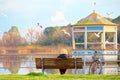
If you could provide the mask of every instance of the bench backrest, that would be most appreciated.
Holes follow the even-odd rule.
[[[61,58],[36,58],[35,60],[36,64],[36,68],[39,69],[43,68],[46,69],[76,69],[74,68],[78,69],[82,69],[83,65],[82,58],[69,58],[65,59]]]

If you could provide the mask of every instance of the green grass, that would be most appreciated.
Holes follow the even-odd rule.
[[[67,74],[63,75],[53,74],[44,75],[41,73],[30,73],[26,75],[0,75],[0,80],[120,80],[120,75],[91,75],[85,74],[87,75],[83,74],[82,75],[80,74]]]

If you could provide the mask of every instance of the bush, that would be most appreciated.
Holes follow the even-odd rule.
[[[45,74],[42,73],[38,73],[33,72],[26,74],[29,76],[43,76]]]

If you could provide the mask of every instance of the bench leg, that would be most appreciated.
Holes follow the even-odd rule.
[[[77,63],[76,58],[74,58],[74,62],[75,68],[75,73],[76,75],[77,67]]]
[[[42,70],[43,75],[44,73],[44,65],[43,58],[41,58]]]
[[[75,75],[76,73],[76,68],[75,70]]]
[[[65,74],[66,70],[67,69],[59,69],[60,74]]]
[[[44,75],[44,68],[42,68],[42,72]]]

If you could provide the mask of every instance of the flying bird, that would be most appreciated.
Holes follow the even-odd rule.
[[[41,28],[44,28],[39,24],[41,23],[37,23],[37,26]]]
[[[101,32],[97,32],[99,33],[94,33],[96,37],[98,37],[99,39],[100,35]]]
[[[105,42],[107,45],[109,42],[110,36],[109,35]]]
[[[106,40],[105,43],[108,44],[109,42],[110,41]]]
[[[109,17],[114,13],[112,12],[108,12],[106,13],[108,16]]]
[[[63,28],[62,32],[67,35],[70,36],[71,36],[70,33],[69,33],[65,30]]]
[[[94,2],[94,7],[96,4],[96,2]]]

